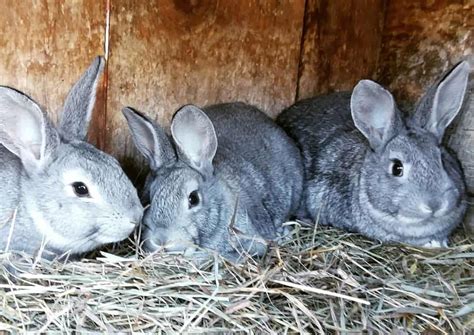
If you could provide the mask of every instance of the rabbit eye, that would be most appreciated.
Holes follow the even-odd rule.
[[[394,161],[393,159],[391,171],[393,176],[399,177],[403,176],[403,165],[401,161],[397,159],[395,159]]]
[[[190,208],[194,207],[198,205],[200,201],[200,198],[197,190],[195,190],[190,193],[188,197],[188,202],[189,208]]]
[[[86,185],[82,182],[74,182],[72,185],[75,194],[79,197],[88,197],[89,195],[89,191]]]

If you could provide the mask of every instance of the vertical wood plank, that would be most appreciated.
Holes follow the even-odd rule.
[[[87,0],[66,1],[47,0],[43,1],[0,1],[0,84],[13,87],[27,94],[44,107],[53,121],[57,121],[57,117],[69,89],[87,67],[95,56],[103,53],[105,13],[103,1]],[[105,119],[100,119],[100,115],[105,105],[105,95],[98,103],[95,118],[99,118],[100,125],[93,121],[90,135],[93,142],[100,142],[98,127],[104,128]]]
[[[109,72],[108,114],[109,118],[109,150],[120,157],[133,156],[134,149],[120,109],[128,104],[150,115],[164,125],[168,124],[173,113],[180,106],[187,103],[202,105],[228,101],[240,100],[255,104],[273,116],[286,106],[293,102],[296,89],[298,65],[304,8],[304,0],[283,1],[271,0],[234,1],[194,0],[161,0],[134,2],[116,0],[112,2]]]
[[[400,99],[412,101],[417,99],[424,91],[442,72],[461,59],[473,53],[474,41],[474,0],[424,0],[420,1],[400,0],[393,0],[388,2],[381,54],[379,75],[381,82],[389,86]]]
[[[381,0],[307,0],[304,28],[303,45],[300,65],[297,98],[300,99],[332,91],[351,89],[356,82],[363,78],[373,78],[376,73],[381,42],[385,8],[385,1]]]

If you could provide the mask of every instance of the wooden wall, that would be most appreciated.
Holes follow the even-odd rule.
[[[384,4],[383,0],[259,0],[237,1],[193,0],[162,0],[142,1],[110,0],[97,1],[87,0],[64,1],[49,0],[43,1],[0,2],[0,64],[1,84],[15,87],[30,95],[47,108],[54,121],[68,90],[96,54],[105,54],[106,41],[108,46],[107,78],[102,89],[91,132],[92,142],[122,159],[136,154],[120,111],[123,106],[129,105],[151,115],[166,126],[177,107],[187,103],[202,105],[225,101],[240,100],[255,104],[272,116],[295,101],[296,97],[305,97],[324,91],[350,88],[359,77],[372,77],[377,67],[376,62],[379,54]]]
[[[378,76],[381,82],[389,87],[401,100],[416,101],[429,85],[443,72],[462,59],[473,57],[474,49],[474,0],[422,0],[418,1],[404,0],[388,1],[385,21],[379,71]]]
[[[101,1],[89,0],[61,1],[51,0],[43,1],[0,1],[0,84],[13,87],[29,95],[48,110],[50,116],[55,121],[69,89],[96,55],[104,54],[105,25],[105,3]],[[91,139],[97,143],[99,139],[98,130],[105,123],[94,122],[95,127],[91,132]],[[94,117],[99,121],[103,114],[106,100],[102,99],[98,104],[97,112]]]
[[[233,1],[194,1],[190,0],[170,1],[155,0],[131,3],[125,0],[112,0],[112,6],[109,72],[108,118],[110,130],[108,150],[117,155],[127,154],[135,148],[129,141],[129,136],[120,109],[125,105],[131,105],[154,116],[159,122],[167,124],[175,110],[182,105],[188,103],[203,105],[226,101],[241,100],[258,105],[273,116],[294,100],[296,90],[304,5],[304,0],[284,1],[273,0]]]
[[[308,0],[306,4],[306,13],[303,29],[302,50],[298,80],[297,98],[301,99],[328,92],[340,90],[349,90],[362,78],[374,78],[377,70],[380,51],[385,9],[385,1],[377,0]]]
[[[108,0],[97,1],[89,0],[26,0],[17,2],[0,1],[0,84],[12,86],[30,95],[47,109],[54,120],[70,87],[97,54],[107,54],[106,79],[102,85],[90,137],[100,147],[122,159],[137,156],[120,111],[123,106],[133,106],[167,125],[176,108],[187,103],[202,105],[225,101],[240,100],[255,104],[272,116],[298,99],[335,90],[349,89],[361,78],[377,79],[394,91],[399,98],[413,101],[444,70],[460,59],[473,56],[474,0],[253,0],[243,1],[189,0],[160,0],[142,1]],[[459,151],[469,178],[469,186],[474,190],[473,118],[466,113],[450,140]]]

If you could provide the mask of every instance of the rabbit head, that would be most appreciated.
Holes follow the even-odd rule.
[[[434,229],[424,223],[443,219],[456,213],[462,215],[465,206],[464,202],[465,188],[461,170],[455,158],[448,153],[441,143],[445,130],[461,109],[467,85],[469,70],[468,62],[463,62],[458,65],[429,90],[411,117],[405,120],[399,111],[391,94],[381,86],[369,80],[361,80],[354,89],[351,98],[351,110],[353,121],[358,129],[368,141],[370,148],[362,165],[360,182],[361,192],[359,196],[362,203],[366,204],[371,215],[390,225],[402,235],[406,233],[420,235],[437,232],[427,232],[423,229]],[[411,227],[409,233],[406,227]]]
[[[235,199],[214,172],[213,160],[217,149],[217,138],[212,122],[205,113],[195,106],[187,105],[178,110],[173,119],[171,126],[171,139],[165,134],[164,130],[145,116],[128,108],[123,110],[136,145],[149,163],[152,170],[147,187],[150,197],[150,207],[146,210],[143,221],[144,229],[144,247],[150,252],[162,247],[169,251],[185,251],[188,255],[193,252],[195,245],[217,250],[224,254],[228,250],[234,250],[229,244],[228,227],[231,221],[235,205]]]
[[[39,234],[49,247],[59,253],[69,252],[79,253],[91,250],[103,244],[123,240],[130,234],[141,219],[143,210],[135,189],[115,159],[85,142],[90,119],[95,102],[96,87],[104,66],[104,59],[98,56],[88,69],[70,91],[63,108],[58,128],[54,127],[36,103],[24,94],[7,87],[0,87],[0,142],[19,159],[21,166],[21,175],[19,179],[20,207],[35,228],[25,227],[30,235]],[[18,217],[18,225],[22,224],[22,219]]]

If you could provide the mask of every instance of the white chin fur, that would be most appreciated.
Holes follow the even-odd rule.
[[[438,240],[433,240],[423,245],[424,248],[447,248],[448,246],[447,240],[445,239],[440,241]]]
[[[187,236],[178,233],[173,234],[169,238],[165,238],[166,234],[165,230],[161,231],[162,230],[158,229],[152,233],[148,231],[145,232],[146,239],[145,247],[148,252],[154,252],[158,250],[165,250],[166,252],[177,253],[183,253],[188,256],[190,256],[196,251],[196,247],[193,242],[188,239]],[[163,242],[157,242],[161,240],[166,240]],[[160,243],[164,243],[163,245]]]
[[[181,254],[186,257],[190,257],[195,254],[197,250],[195,246],[191,243],[186,244],[176,243],[178,244],[172,243],[168,243],[162,246],[157,244],[152,240],[147,240],[145,247],[146,251],[152,253],[161,250],[163,250],[171,254]]]
[[[94,240],[101,244],[105,244],[119,242],[125,239],[132,233],[135,228],[135,225],[131,223],[127,222],[128,223],[117,223],[117,227],[118,225],[122,229],[104,233],[99,232],[94,238]]]
[[[169,242],[164,246],[166,251],[169,252],[177,252],[181,253],[183,252],[186,254],[192,255],[195,251],[195,247],[193,243],[191,242],[182,241],[178,241],[176,242]]]
[[[425,218],[415,218],[404,216],[399,214],[396,216],[396,220],[401,223],[404,224],[411,224],[409,225],[418,224],[423,222],[427,219]]]

